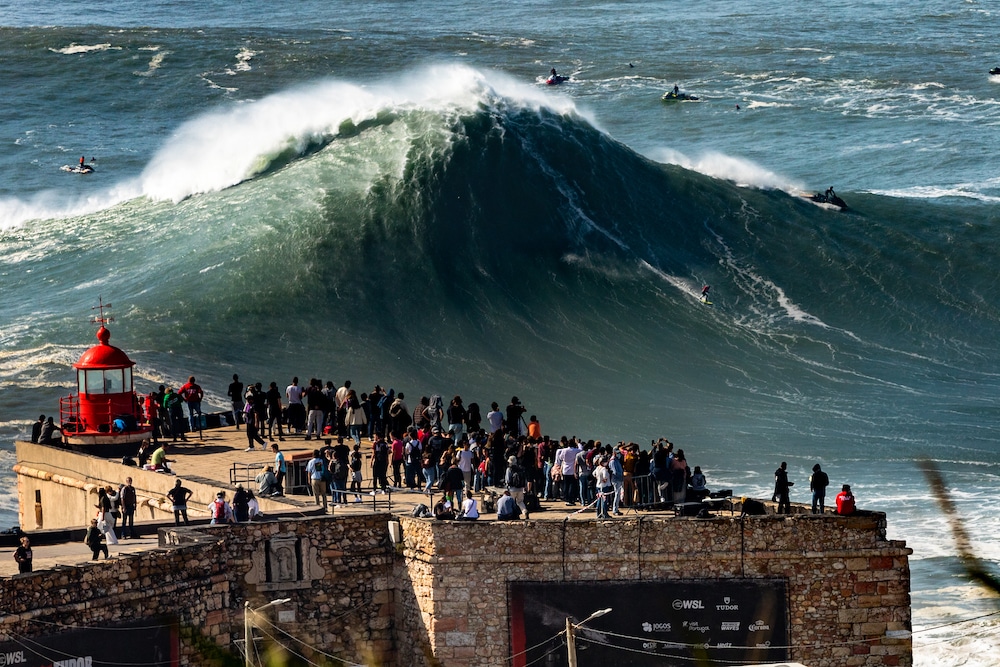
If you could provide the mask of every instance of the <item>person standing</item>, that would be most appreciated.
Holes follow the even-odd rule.
[[[98,520],[95,518],[90,520],[90,525],[87,530],[84,541],[92,551],[92,560],[98,560],[98,553],[103,553],[105,560],[109,558],[108,546],[104,543],[104,534],[100,529],[98,525]]]
[[[531,415],[527,427],[527,434],[530,441],[540,442],[542,439],[541,425],[536,415]]]
[[[348,389],[344,400],[341,406],[343,413],[341,424],[346,428],[350,428],[350,435],[354,439],[356,444],[360,445],[362,433],[367,433],[367,426],[368,420],[361,403],[354,389]],[[338,410],[338,419],[341,419],[341,412]],[[342,431],[341,436],[346,434]]]
[[[372,446],[372,457],[371,461],[372,475],[372,488],[371,495],[376,495],[376,488],[380,494],[384,494],[389,486],[387,478],[387,473],[391,451],[388,445],[380,434],[375,434]]]
[[[574,505],[577,497],[577,491],[579,490],[578,481],[576,474],[576,459],[581,450],[575,437],[567,442],[567,447],[561,450],[562,456],[561,460],[562,470],[563,498],[568,506]],[[560,455],[557,451],[557,457]]]
[[[619,448],[612,448],[607,464],[609,475],[609,480],[613,488],[612,507],[612,514],[618,516],[622,515],[620,508],[620,503],[622,498],[624,485],[624,470],[622,462],[622,454]]]
[[[775,478],[774,497],[778,504],[776,512],[779,514],[786,514],[790,513],[790,506],[789,489],[794,483],[788,481],[787,472],[787,463],[783,461],[775,472]]]
[[[502,429],[503,425],[503,413],[499,411],[499,407],[496,402],[492,402],[490,411],[487,415],[487,419],[490,435]]]
[[[464,485],[467,490],[473,490],[473,484],[474,453],[471,450],[471,444],[468,438],[466,437],[461,439],[461,448],[456,454],[456,463],[462,472],[464,479]]]
[[[346,437],[348,433],[346,421],[348,396],[352,384],[350,380],[345,380],[344,384],[335,392],[336,405],[334,406],[336,410],[336,416],[337,434]]]
[[[825,510],[825,499],[826,489],[829,484],[829,478],[827,474],[821,470],[821,466],[818,463],[813,466],[813,473],[810,477],[810,489],[812,492],[812,513],[816,513],[823,514]]]
[[[526,475],[524,469],[515,456],[510,456],[507,461],[507,468],[505,478],[505,484],[507,491],[523,514],[523,519],[527,520],[529,518],[527,506],[524,501],[524,492],[526,485]]]
[[[351,455],[349,466],[351,478],[350,490],[355,496],[354,502],[358,503],[362,502],[361,493],[363,477],[362,468],[362,456],[360,450],[360,445],[355,444]]]
[[[283,482],[285,478],[287,470],[286,465],[285,458],[277,443],[271,443],[270,447],[275,456],[274,463],[276,481],[274,490],[271,495],[274,496],[283,496]]]
[[[326,464],[318,449],[313,451],[313,457],[306,466],[306,471],[309,476],[314,499],[317,506],[321,506],[325,513],[328,507],[327,484],[325,477]]]
[[[466,418],[467,412],[463,404],[463,399],[458,395],[454,396],[447,409],[448,430],[452,432],[454,440],[456,443],[461,441]]]
[[[307,405],[307,418],[306,441],[311,440],[314,433],[317,440],[321,439],[323,435],[325,416],[324,407],[326,403],[326,397],[323,393],[321,380],[314,378],[310,380],[309,386],[304,393],[304,401]]]
[[[517,397],[513,396],[509,404],[506,408],[506,432],[515,438],[521,436],[521,423],[523,420],[523,415],[527,409],[522,405]]]
[[[187,382],[179,390],[180,395],[188,407],[190,429],[192,432],[197,431],[200,433],[202,429],[201,422],[202,413],[201,404],[204,394],[203,390],[195,381],[195,376],[190,376]]]
[[[150,397],[151,401],[151,411],[155,411],[159,424],[159,436],[165,438],[170,437],[172,431],[169,411],[165,403],[166,391],[165,385],[160,384],[156,392],[151,393]],[[157,438],[154,435],[154,444]],[[156,423],[153,427],[156,428]]]
[[[103,487],[99,487],[98,492],[98,502],[95,506],[98,510],[98,526],[106,533],[109,544],[117,544],[117,537],[114,531],[112,511],[113,506],[112,501],[108,494],[107,489]]]
[[[289,429],[294,428],[296,433],[301,433],[304,427],[306,415],[304,406],[302,402],[302,389],[298,384],[298,377],[293,377],[291,384],[286,387],[286,398],[288,402],[287,413]]]
[[[245,394],[246,403],[243,410],[246,427],[246,435],[248,443],[247,452],[253,451],[255,442],[259,443],[261,450],[266,450],[266,443],[261,434],[264,430],[266,409],[266,399],[260,391],[260,383],[248,387]]]
[[[43,413],[38,419],[32,426],[31,439],[31,443],[38,443],[41,433],[46,421],[46,417]]]
[[[278,441],[284,441],[282,426],[282,404],[279,390],[275,381],[271,381],[266,395],[267,417],[267,437],[272,440],[275,424],[277,428]]]
[[[134,525],[134,517],[137,506],[137,495],[131,477],[127,477],[124,484],[120,486],[118,495],[121,508],[122,518],[121,530],[123,539],[132,539],[138,537]]]
[[[406,432],[412,421],[408,407],[404,399],[404,395],[401,391],[392,402],[389,407],[390,427],[392,431],[401,433]]]
[[[16,549],[13,556],[15,561],[18,563],[19,573],[28,573],[32,572],[32,566],[33,554],[30,545],[30,539],[26,536],[20,537],[20,544]]]
[[[397,433],[393,433],[391,443],[391,456],[393,475],[392,486],[397,489],[401,489],[403,485],[403,470],[405,459],[405,446],[401,435]],[[376,433],[382,433],[377,428]]]
[[[163,398],[163,405],[168,415],[168,421],[170,425],[170,433],[173,443],[177,441],[178,437],[183,441],[187,441],[184,431],[183,420],[183,406],[184,402],[180,395],[174,391],[172,387],[168,387],[165,391]]]
[[[596,511],[598,519],[609,519],[608,506],[614,492],[614,487],[611,482],[607,459],[603,456],[598,456],[595,460],[595,466],[593,474],[595,482],[596,498]]]
[[[166,495],[171,502],[176,526],[179,526],[182,517],[185,526],[190,525],[187,513],[187,503],[193,492],[182,485],[182,480],[177,479],[175,485]]]
[[[228,386],[227,395],[230,397],[234,424],[237,430],[239,430],[240,419],[243,412],[244,404],[244,399],[243,395],[244,385],[239,380],[238,374],[233,374],[233,382]]]

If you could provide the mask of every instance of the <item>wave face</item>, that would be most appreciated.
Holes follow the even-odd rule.
[[[973,208],[957,222],[952,209],[868,195],[848,196],[853,212],[835,214],[779,190],[743,188],[674,166],[652,162],[612,139],[568,104],[547,104],[529,87],[460,67],[423,71],[406,85],[365,88],[327,81],[198,118],[179,129],[134,184],[115,186],[118,193],[142,193],[88,214],[25,223],[4,236],[10,306],[32,318],[32,327],[5,335],[11,347],[33,349],[41,342],[78,346],[90,336],[67,324],[100,293],[127,305],[118,329],[147,364],[180,377],[195,368],[222,387],[232,368],[263,375],[349,375],[449,392],[536,393],[551,422],[610,438],[642,439],[680,432],[706,446],[730,447],[735,426],[789,445],[812,433],[866,451],[874,439],[898,457],[950,447],[959,428],[964,449],[985,438],[979,411],[993,409],[993,398],[968,397],[970,384],[984,397],[996,382],[996,286],[990,277],[995,251],[994,227]],[[53,278],[44,313],[35,312],[38,291],[32,273],[16,278],[18,266]],[[696,299],[703,284],[712,284],[713,307]]]

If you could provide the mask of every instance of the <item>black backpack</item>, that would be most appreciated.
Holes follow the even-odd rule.
[[[523,468],[518,465],[510,466],[509,481],[509,486],[512,488],[525,488],[525,477]]]

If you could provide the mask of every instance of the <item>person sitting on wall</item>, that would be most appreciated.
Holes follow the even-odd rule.
[[[53,444],[58,441],[54,436],[55,431],[62,433],[61,428],[53,423],[53,417],[49,416],[46,420],[42,428],[38,441],[39,444]]]
[[[433,513],[436,520],[455,520],[455,514],[451,503],[448,499],[446,494],[434,505]]]
[[[519,510],[515,500],[511,495],[509,490],[505,490],[503,494],[497,501],[497,520],[518,520]]]
[[[151,461],[146,467],[146,469],[169,474],[173,474],[168,465],[171,460],[166,457],[166,449],[168,445],[164,442],[152,453]]]
[[[460,514],[457,520],[472,521],[479,519],[478,505],[475,499],[472,491],[469,491],[465,498],[462,502]]]
[[[258,485],[258,494],[262,496],[270,496],[278,489],[272,465],[268,465],[255,477],[255,481]]]
[[[689,499],[696,501],[702,500],[710,495],[710,490],[706,488],[707,480],[700,467],[695,465],[694,471],[691,477],[690,488],[688,494]]]
[[[855,513],[856,509],[855,498],[851,490],[850,485],[844,483],[841,493],[838,494],[836,498],[836,503],[837,513],[840,515],[850,515]]]

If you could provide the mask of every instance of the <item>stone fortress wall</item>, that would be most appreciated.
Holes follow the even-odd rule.
[[[788,659],[814,667],[912,665],[908,549],[903,542],[886,540],[884,514],[845,517],[811,515],[693,518],[643,514],[614,521],[574,520],[446,522],[376,513],[350,516],[304,518],[239,525],[160,529],[161,549],[79,567],[60,568],[0,580],[0,640],[50,636],[68,628],[112,626],[141,619],[173,616],[179,620],[180,665],[213,665],[215,648],[238,654],[243,637],[245,601],[254,609],[282,597],[291,601],[262,612],[271,633],[296,652],[320,664],[326,659],[368,665],[505,667],[511,664],[510,586],[514,582],[667,582],[691,579],[780,579],[787,587]]]

